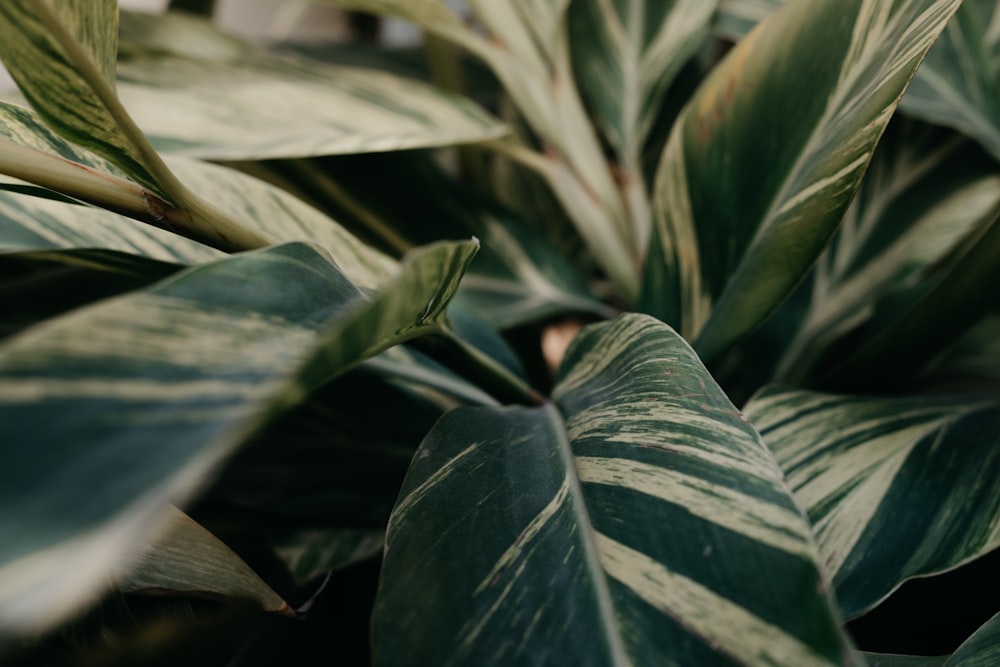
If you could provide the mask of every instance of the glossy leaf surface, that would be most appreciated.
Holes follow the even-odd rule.
[[[804,506],[817,537],[824,564],[834,583],[840,605],[847,617],[858,616],[874,606],[908,578],[946,571],[1000,546],[1000,448],[998,442],[1000,407],[994,400],[951,398],[873,399],[796,391],[764,390],[744,408],[782,468],[797,499]]]
[[[456,664],[537,664],[556,660],[582,664],[756,664],[819,665],[852,663],[853,656],[838,626],[806,525],[760,439],[728,401],[682,338],[651,318],[633,315],[583,330],[567,354],[554,395],[555,403],[541,408],[462,408],[446,414],[418,450],[390,521],[380,590],[373,622],[376,665],[452,660]]]

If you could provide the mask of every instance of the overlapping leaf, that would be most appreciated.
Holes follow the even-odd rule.
[[[743,37],[758,23],[764,19],[783,4],[784,0],[719,0],[718,8],[713,21],[713,29],[719,34],[733,41],[738,41]]]
[[[1000,160],[1000,28],[1000,5],[993,0],[966,0],[928,55],[901,104],[905,111],[916,116],[957,129],[978,141],[995,159]]]
[[[570,4],[568,19],[576,77],[582,92],[590,104],[610,141],[618,150],[620,164],[637,166],[644,141],[650,130],[667,89],[685,62],[701,44],[715,9],[714,2],[702,0],[640,1],[618,3],[608,0],[578,0]]]
[[[0,6],[0,56],[22,91],[44,120],[64,137],[99,154],[120,166],[134,180],[162,196],[155,156],[147,151],[140,137],[130,131],[115,92],[115,69],[118,39],[118,10],[116,0],[13,0]]]
[[[579,664],[713,664],[726,663],[801,665],[851,664],[854,658],[837,622],[804,518],[795,506],[768,451],[680,337],[650,317],[628,316],[584,330],[568,352],[555,393],[555,404],[539,408],[464,408],[447,413],[419,448],[390,521],[385,559],[373,623],[376,665],[451,662],[459,664],[532,664],[558,661]]]
[[[608,315],[609,309],[592,296],[578,271],[529,223],[506,208],[446,176],[424,156],[382,156],[376,155],[326,160],[320,164],[295,164],[287,176],[309,189],[322,209],[344,210],[341,220],[353,222],[359,236],[366,232],[398,247],[428,242],[437,238],[458,238],[475,235],[483,246],[465,279],[458,299],[470,310],[498,328],[509,327],[572,311]],[[413,224],[413,211],[421,211],[421,224]],[[387,241],[385,229],[392,236]]]
[[[354,283],[363,288],[377,287],[392,273],[394,263],[385,256],[360,242],[329,217],[275,187],[241,173],[214,165],[178,157],[169,160],[174,172],[197,193],[236,216],[246,225],[279,241],[305,241],[323,246]],[[0,192],[0,247],[25,249],[89,247],[123,251],[163,260],[192,264],[220,257],[221,253],[203,245],[147,225],[140,225],[113,214],[45,199],[32,198]],[[121,175],[120,171],[108,162],[75,147],[48,130],[31,112],[12,105],[0,103],[0,134],[23,146],[56,156],[94,170],[98,174]],[[124,196],[134,196],[127,182],[109,181],[111,190],[121,189]]]
[[[497,139],[506,133],[504,126],[470,101],[439,90],[421,82],[375,70],[327,64],[299,57],[249,54],[237,60],[224,61],[153,55],[125,59],[118,68],[120,98],[157,148],[165,152],[218,160],[246,160],[384,151],[443,146]]]
[[[879,303],[932,278],[950,265],[943,260],[968,238],[990,223],[1000,205],[1000,169],[970,141],[950,132],[908,122],[892,125],[881,143],[859,192],[846,214],[836,238],[816,266],[808,312],[799,332],[788,346],[779,375],[783,382],[798,382],[811,371],[832,342],[858,327],[874,314]],[[953,269],[961,271],[965,268],[960,261]],[[836,351],[827,356],[843,356]]]
[[[165,503],[188,497],[217,464],[281,406],[297,403],[307,391],[388,346],[441,326],[442,314],[475,250],[474,244],[444,244],[414,255],[394,282],[369,301],[324,254],[308,246],[293,244],[189,269],[153,287],[83,308],[7,339],[0,348],[0,441],[4,442],[0,522],[5,539],[0,555],[0,628],[28,630],[53,623],[89,599],[125,547],[142,538]]]
[[[706,80],[675,125],[662,160],[656,183],[655,237],[648,260],[643,308],[680,328],[704,357],[710,360],[765,319],[800,281],[835,229],[859,183],[878,140],[912,74],[959,3],[953,0],[823,0],[791,3],[778,10],[734,48]]]
[[[834,583],[840,605],[847,616],[856,616],[873,607],[906,579],[948,570],[1000,546],[1000,448],[998,442],[1000,407],[994,400],[954,398],[873,399],[771,389],[758,394],[745,409],[776,458],[800,503],[804,506],[816,534],[825,567]]]

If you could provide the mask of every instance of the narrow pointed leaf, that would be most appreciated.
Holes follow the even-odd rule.
[[[115,69],[118,39],[118,9],[116,0],[12,0],[0,4],[0,57],[28,99],[46,122],[64,137],[101,155],[121,167],[132,179],[159,194],[163,194],[149,154],[122,111],[115,92]]]
[[[930,52],[902,101],[902,108],[912,115],[957,129],[978,141],[995,159],[1000,160],[1000,28],[1000,5],[993,0],[966,0]]]
[[[772,389],[755,396],[745,410],[775,456],[815,530],[826,571],[832,576],[840,606],[849,618],[871,609],[908,578],[933,574],[956,567],[1000,546],[1000,448],[997,435],[1000,422],[1000,405],[993,400],[949,398],[871,399]]]
[[[655,237],[647,264],[644,309],[680,327],[703,357],[710,360],[762,322],[799,283],[832,234],[856,190],[878,140],[911,76],[959,3],[955,0],[823,0],[787,3],[735,47],[706,80],[675,125],[660,166],[656,183]]]
[[[3,631],[40,629],[65,617],[91,598],[124,548],[149,537],[149,524],[166,503],[188,499],[217,464],[282,407],[299,402],[307,389],[344,372],[367,356],[427,329],[437,321],[475,249],[474,244],[443,245],[414,254],[398,277],[371,301],[321,252],[298,243],[191,268],[148,289],[83,308],[5,340],[0,349],[0,441],[5,443],[0,467],[8,472],[8,482],[2,487],[0,525],[6,538],[0,553],[0,625]]]
[[[684,341],[667,327],[646,316],[629,316],[584,330],[566,355],[553,404],[539,408],[463,408],[448,413],[428,436],[413,461],[389,525],[385,558],[373,623],[375,664],[434,664],[448,660],[456,664],[731,664],[830,665],[853,664],[853,655],[838,625],[806,524],[757,434],[732,406]]]
[[[369,529],[311,529],[291,531],[277,538],[275,549],[277,554],[286,564],[297,581],[305,582],[334,570],[341,569],[363,561],[376,558],[381,555],[384,545],[384,531]]]
[[[994,162],[972,142],[948,131],[913,123],[892,125],[883,139],[857,195],[846,214],[836,237],[816,265],[808,313],[784,356],[779,377],[783,382],[796,383],[816,372],[815,363],[838,340],[864,324],[877,311],[879,302],[891,299],[940,273],[949,255],[966,240],[991,222],[1000,203],[1000,174]],[[833,359],[843,354],[832,352]]]
[[[568,21],[576,78],[583,94],[592,107],[610,142],[618,149],[620,163],[631,166],[638,164],[644,141],[650,131],[667,89],[684,64],[694,53],[704,38],[714,11],[714,2],[703,0],[672,0],[668,2],[645,0],[622,3],[611,0],[577,0],[569,5]]]
[[[115,569],[114,579],[119,590],[125,593],[143,593],[188,595],[235,598],[254,602],[266,611],[292,614],[289,605],[235,553],[220,540],[186,514],[169,505],[158,519],[164,526],[151,543],[134,548]]]

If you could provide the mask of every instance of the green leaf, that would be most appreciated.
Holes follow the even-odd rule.
[[[637,1],[622,3],[611,0],[578,0],[569,4],[568,23],[576,79],[611,144],[617,149],[620,163],[633,167],[638,166],[644,142],[650,131],[666,91],[686,61],[693,55],[705,36],[715,8],[713,0]]]
[[[279,536],[276,541],[276,553],[286,564],[297,581],[305,582],[333,570],[344,568],[363,561],[375,558],[382,553],[384,542],[384,531],[368,529],[308,529],[289,531]]]
[[[276,166],[286,178],[307,189],[313,202],[322,209],[336,211],[339,218],[361,235],[379,236],[386,246],[405,247],[438,239],[477,236],[483,247],[464,279],[459,299],[469,310],[501,329],[560,314],[582,312],[608,317],[609,309],[591,295],[579,271],[537,230],[534,219],[524,219],[492,199],[447,176],[423,154],[408,155],[376,155],[322,160],[317,163],[283,163]],[[413,211],[420,211],[423,224],[413,225]],[[392,183],[393,197],[386,197],[386,183]]]
[[[656,184],[654,240],[647,263],[642,308],[676,325],[708,361],[762,322],[798,284],[830,238],[856,190],[878,140],[912,74],[959,3],[955,0],[819,0],[786,4],[737,45],[707,79],[678,119],[661,161]]]
[[[805,522],[760,438],[729,402],[683,339],[651,318],[634,315],[584,329],[566,356],[552,404],[538,408],[463,408],[447,413],[425,440],[414,459],[390,521],[384,563],[373,621],[375,664],[533,664],[557,661],[574,664],[728,664],[732,661],[795,665],[853,664],[854,657],[838,624]]]
[[[928,55],[902,101],[903,110],[915,116],[956,129],[977,140],[995,159],[1000,160],[1000,32],[995,28],[1000,22],[1000,5],[993,0],[966,0]]]
[[[283,599],[268,585],[234,552],[221,541],[183,512],[171,505],[156,520],[162,524],[162,529],[151,543],[142,545],[128,553],[115,569],[114,579],[119,590],[125,593],[146,593],[229,597],[252,601],[266,611],[290,615],[294,613]]]
[[[1000,281],[1000,267],[995,260],[1000,254],[1000,204],[996,204],[987,219],[962,240],[942,262],[942,267],[921,283],[889,300],[877,310],[861,330],[853,333],[853,345],[846,350],[836,350],[839,355],[817,382],[820,387],[835,389],[852,385],[863,379],[869,389],[891,388],[918,372],[932,359],[1000,304],[996,294],[982,287]],[[915,337],[910,335],[917,330],[921,334]]]
[[[870,667],[944,667],[947,656],[937,656],[933,657],[870,653],[863,653]]]
[[[197,193],[239,219],[246,225],[279,241],[307,241],[324,247],[353,282],[363,288],[378,287],[394,270],[394,262],[360,242],[329,217],[273,186],[231,169],[176,156],[169,161],[177,176]],[[222,254],[206,246],[147,225],[139,225],[111,213],[68,205],[61,202],[0,193],[0,247],[26,249],[91,247],[135,253],[155,259],[191,264],[217,258]],[[71,171],[80,172],[79,164],[94,171],[98,180],[105,174],[117,177],[121,172],[106,161],[77,148],[52,133],[30,111],[0,102],[0,134],[20,145],[72,161]],[[112,185],[111,190],[117,194],[120,185]],[[126,196],[140,196],[125,189]]]
[[[504,126],[472,102],[420,82],[375,70],[327,64],[301,57],[251,53],[233,61],[201,60],[190,57],[148,56],[125,59],[119,66],[119,94],[140,127],[147,131],[153,144],[161,151],[215,160],[252,160],[400,150],[453,145],[499,139],[507,133]]]
[[[88,303],[146,286],[168,276],[182,268],[177,265],[111,251],[95,250],[0,252],[0,302],[5,304],[0,323],[0,339],[48,318]],[[0,196],[0,211],[3,202]]]
[[[111,299],[46,322],[0,344],[0,440],[7,445],[0,456],[0,467],[9,475],[0,492],[2,533],[8,537],[0,551],[0,627],[5,631],[30,631],[56,622],[89,600],[125,547],[149,537],[150,522],[167,503],[188,499],[217,464],[279,410],[295,403],[309,390],[391,345],[436,327],[476,244],[445,244],[413,254],[395,280],[369,301],[322,252],[297,243],[189,269],[148,289]]]
[[[996,664],[1000,657],[1000,613],[994,616],[958,648],[945,664],[945,667],[989,667]]]
[[[64,137],[106,158],[119,166],[134,180],[160,195],[164,195],[162,165],[131,122],[118,101],[115,88],[115,69],[118,39],[118,10],[116,0],[11,0],[0,5],[0,56],[21,90],[46,122]]]
[[[714,18],[712,28],[718,34],[737,43],[742,38],[758,23],[763,20],[783,4],[785,0],[719,0],[718,8]]]
[[[772,451],[814,527],[826,570],[832,577],[842,611],[851,618],[875,606],[908,578],[930,575],[954,568],[1000,546],[1000,442],[997,437],[1000,405],[992,400],[968,398],[862,398],[769,388],[756,396],[744,409]]]
[[[816,364],[825,355],[840,362],[844,353],[830,350],[831,345],[858,328],[877,312],[879,304],[925,281],[936,279],[950,253],[991,223],[1000,202],[1000,175],[994,162],[972,142],[950,132],[909,122],[892,124],[883,139],[855,199],[844,218],[837,236],[816,265],[808,312],[783,357],[778,381],[795,384],[817,371]]]

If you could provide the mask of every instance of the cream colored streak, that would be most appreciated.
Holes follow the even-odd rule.
[[[859,157],[830,176],[814,181],[784,202],[774,216],[781,216],[803,203],[808,201],[814,197],[820,192],[835,185],[855,172],[864,168],[872,152],[865,152]]]
[[[514,542],[497,561],[486,577],[482,580],[475,590],[475,594],[479,594],[489,587],[495,576],[504,570],[522,554],[526,546],[532,541],[564,504],[568,495],[569,487],[568,481],[564,481],[550,503],[539,512],[525,528]]]
[[[811,560],[813,556],[803,518],[794,510],[763,501],[723,486],[665,468],[631,460],[595,457],[577,457],[576,462],[582,482],[630,489],[681,506],[694,515],[752,539],[788,553],[799,555]]]
[[[704,638],[709,645],[745,664],[780,665],[794,665],[798,667],[831,666],[830,662],[807,645],[779,628],[753,615],[749,611],[718,595],[703,585],[670,571],[661,564],[638,552],[599,533],[596,538],[601,561],[608,575],[620,582],[652,606],[675,619],[694,633]]]
[[[415,505],[420,502],[433,487],[454,473],[463,460],[481,446],[483,442],[474,442],[443,465],[426,480],[412,491],[398,503],[390,518],[387,534],[390,534],[395,524],[404,519],[409,510]]]

